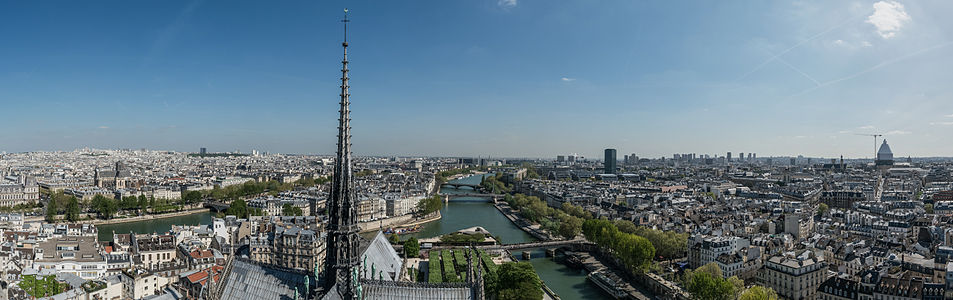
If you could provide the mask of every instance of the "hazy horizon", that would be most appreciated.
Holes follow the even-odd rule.
[[[352,20],[349,29],[354,154],[366,156],[552,157],[576,153],[597,161],[606,147],[648,158],[671,157],[674,152],[719,155],[754,152],[760,157],[785,156],[871,158],[874,149],[873,138],[856,134],[884,133],[896,157],[953,157],[953,73],[953,21],[945,16],[953,1],[892,1],[698,2],[690,7],[670,2],[488,0],[484,1],[348,2]],[[7,125],[0,132],[0,152],[140,148],[195,152],[202,146],[216,152],[334,153],[344,3],[293,1],[277,5],[248,2],[167,1],[152,3],[117,1],[86,3],[57,1],[0,3],[0,34],[7,39],[0,51],[0,115]]]

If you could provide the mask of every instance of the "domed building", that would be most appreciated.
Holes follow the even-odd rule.
[[[875,164],[878,166],[891,166],[894,164],[894,160],[892,152],[885,138],[882,144],[877,152]]]

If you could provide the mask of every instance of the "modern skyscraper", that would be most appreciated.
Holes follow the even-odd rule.
[[[349,106],[349,96],[347,46],[348,48],[346,27],[348,20],[345,14],[343,52],[339,120],[337,139],[337,149],[329,200],[327,204],[328,216],[327,235],[327,245],[324,278],[324,284],[328,293],[337,293],[341,299],[356,299],[359,282],[356,271],[359,264],[359,243],[356,198],[352,189],[353,184]]]
[[[200,150],[199,154],[204,156],[205,155],[207,154],[207,149],[205,147],[201,147],[203,148],[200,148]]]
[[[726,158],[729,163],[732,159],[732,154],[731,152],[727,152]]]
[[[617,154],[616,149],[605,149],[604,165],[605,167],[604,173],[608,174],[616,174]]]

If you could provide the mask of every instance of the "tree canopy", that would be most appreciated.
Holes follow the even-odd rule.
[[[744,284],[742,280],[734,276],[730,278],[725,279],[721,270],[716,263],[713,262],[687,272],[686,271],[684,283],[688,291],[695,299],[704,300],[728,300],[735,299],[744,288]]]
[[[744,291],[738,298],[738,300],[777,300],[778,296],[772,288],[760,286],[756,285]]]
[[[645,238],[637,235],[622,232],[610,221],[603,219],[591,219],[584,222],[582,226],[582,230],[587,239],[595,243],[604,249],[615,255],[625,266],[633,270],[639,271],[643,271],[647,269],[655,255],[655,249],[651,242]]]
[[[288,203],[285,203],[282,208],[282,215],[285,216],[302,216],[303,212],[301,208],[296,206],[294,206]]]
[[[97,211],[100,217],[106,219],[110,219],[119,209],[119,202],[111,198],[106,197],[102,195],[95,195],[91,203],[92,210]]]
[[[415,237],[411,237],[403,243],[403,250],[406,257],[410,258],[417,257],[419,254],[420,246],[418,241]]]
[[[687,285],[687,290],[695,299],[704,300],[729,300],[734,298],[734,285],[729,281],[706,272],[695,272],[690,279]]]
[[[817,211],[817,215],[824,215],[829,211],[829,207],[828,205],[824,203],[820,203],[818,206]]]
[[[440,195],[435,195],[420,200],[417,204],[417,208],[418,212],[422,215],[426,215],[442,209],[443,205],[443,200]]]
[[[66,220],[73,222],[77,221],[79,219],[80,209],[78,201],[75,197],[71,197],[68,202],[66,208]]]
[[[497,270],[496,294],[498,299],[503,300],[535,300],[542,299],[543,293],[541,288],[542,284],[532,265],[527,262],[509,262],[501,265]]]

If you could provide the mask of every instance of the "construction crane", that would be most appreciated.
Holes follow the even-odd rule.
[[[877,138],[883,136],[883,134],[863,134],[855,133],[855,135],[868,136],[872,136],[874,139],[874,151],[873,158],[876,162],[877,156],[876,158],[877,152]]]

